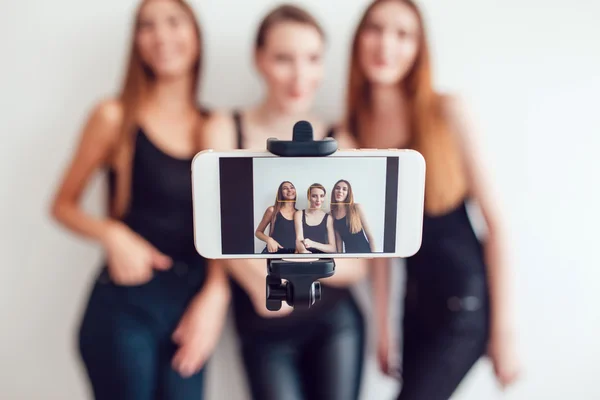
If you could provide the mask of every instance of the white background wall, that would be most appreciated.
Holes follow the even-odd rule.
[[[600,4],[596,1],[520,0],[423,0],[432,39],[438,87],[459,92],[469,99],[478,118],[494,183],[499,187],[510,228],[518,321],[520,328],[519,346],[526,370],[521,382],[503,396],[496,388],[488,361],[482,361],[459,389],[456,399],[600,399],[598,376],[600,317],[599,264],[596,252],[600,218],[598,176],[600,65],[598,49]],[[88,2],[72,0],[1,1],[0,5],[0,129],[2,140],[0,147],[0,321],[0,397],[4,399],[40,399],[77,400],[86,398],[86,386],[75,351],[74,332],[90,282],[99,261],[99,249],[58,229],[47,217],[48,204],[60,173],[71,153],[85,116],[96,101],[118,89],[125,59],[134,2],[119,0]],[[250,45],[258,18],[276,1],[195,0],[207,37],[207,64],[202,99],[214,106],[244,105],[260,97],[260,87],[250,62]],[[319,96],[318,107],[327,118],[335,118],[341,109],[349,36],[366,0],[303,0],[325,23],[330,36],[326,83]],[[228,330],[209,370],[209,399],[244,399],[244,381],[237,363],[234,338]],[[396,386],[380,376],[369,362],[364,385],[364,399],[389,399]],[[101,211],[103,187],[98,179],[86,197],[86,206],[95,212]]]
[[[254,186],[254,215],[255,229],[261,221],[266,209],[274,204],[278,188],[281,182],[288,180],[294,184],[297,192],[296,209],[301,210],[308,208],[307,190],[313,183],[319,183],[326,188],[325,202],[322,206],[324,211],[331,212],[331,193],[336,182],[340,179],[346,179],[352,186],[355,202],[361,204],[366,220],[375,242],[377,252],[383,251],[384,227],[386,203],[385,199],[386,181],[386,158],[367,158],[359,159],[347,157],[348,158],[328,158],[313,160],[308,163],[304,158],[267,158],[255,159],[253,164]],[[255,251],[259,253],[265,248],[266,243],[255,237]],[[264,232],[269,233],[269,228]]]

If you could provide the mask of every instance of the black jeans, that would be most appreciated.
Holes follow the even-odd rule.
[[[102,271],[93,288],[79,331],[79,348],[96,400],[154,400],[159,399],[178,400],[203,399],[203,370],[186,380],[171,368],[171,361],[177,348],[170,338],[190,300],[203,285],[204,269],[181,261],[175,262],[171,270],[163,272],[155,271],[155,276],[149,283],[137,286],[118,286],[110,282],[106,269]]]
[[[402,388],[397,400],[448,400],[473,366],[485,354],[488,338],[489,310],[487,300],[483,295],[478,298],[484,301],[473,303],[473,297],[456,298],[436,296],[430,293],[420,296],[412,296],[411,291],[411,278],[408,282],[408,293],[405,304],[405,314],[403,320],[403,350],[402,373],[403,381]]]
[[[260,332],[241,338],[243,358],[253,400],[353,400],[358,398],[363,367],[364,337],[364,324],[362,315],[353,299],[349,298],[340,302],[332,309],[313,319],[307,319],[304,323],[281,330]]]

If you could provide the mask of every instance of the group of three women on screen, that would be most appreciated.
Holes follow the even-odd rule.
[[[374,252],[374,241],[368,226],[360,205],[354,202],[351,184],[346,180],[342,179],[335,183],[331,196],[331,210],[328,214],[323,208],[327,192],[324,186],[318,183],[312,184],[307,191],[308,207],[304,210],[297,210],[296,205],[296,188],[290,181],[284,181],[279,185],[274,205],[267,208],[261,221],[256,231],[256,237],[265,242],[266,246],[262,253],[367,253]],[[264,233],[269,225],[269,235]]]

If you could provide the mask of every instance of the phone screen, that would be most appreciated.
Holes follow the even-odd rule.
[[[340,157],[295,158],[281,157],[219,157],[219,167],[222,255],[250,255],[270,253],[287,254],[299,253],[340,254],[396,253],[399,164],[398,156]]]

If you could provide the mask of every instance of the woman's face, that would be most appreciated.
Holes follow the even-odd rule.
[[[298,113],[308,111],[312,105],[313,99],[323,77],[323,63],[322,58],[324,50],[323,38],[315,27],[305,24],[293,22],[281,22],[271,27],[266,34],[264,46],[258,50],[256,56],[258,68],[266,82],[271,100],[285,113]]]
[[[367,17],[366,22],[358,39],[358,53],[359,63],[369,81],[377,85],[395,85],[405,77],[413,65],[418,51],[418,43],[420,26],[417,15],[409,6],[398,1],[389,0],[374,7]]]
[[[291,200],[295,200],[296,196],[296,190],[294,186],[290,183],[287,182],[282,185],[281,191],[283,199],[284,200],[290,201]]]
[[[325,200],[325,193],[322,189],[318,188],[312,188],[310,192],[310,208],[315,209],[320,209]]]
[[[346,201],[348,194],[348,185],[344,182],[340,182],[335,186],[334,191],[334,198],[337,203],[342,203]]]
[[[156,76],[160,78],[172,78],[190,73],[192,68],[197,60],[199,52],[199,44],[193,20],[180,5],[171,0],[150,0],[143,7],[140,14],[136,40],[139,52],[144,63],[149,66]]]

